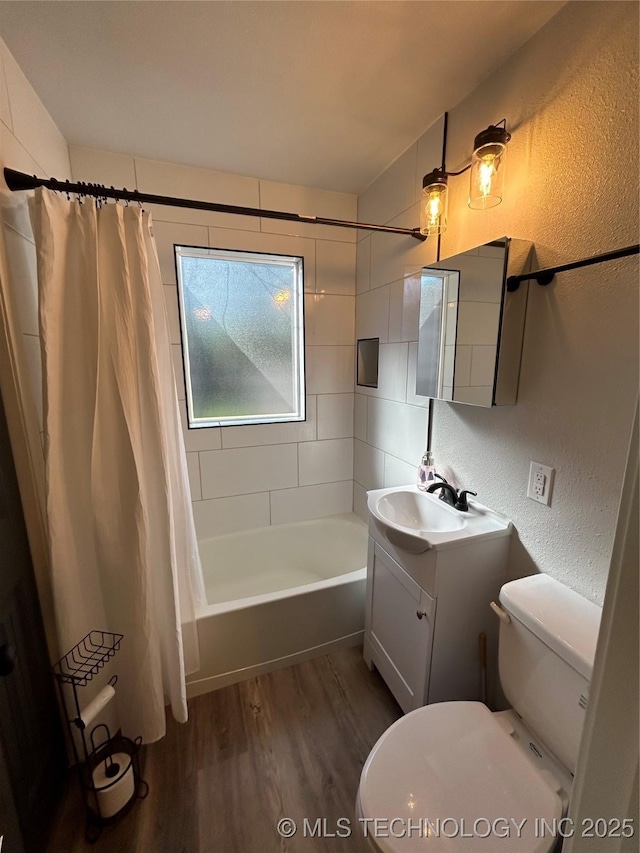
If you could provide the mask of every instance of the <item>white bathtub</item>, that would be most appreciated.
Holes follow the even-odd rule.
[[[200,547],[208,605],[198,612],[201,670],[188,677],[188,696],[195,696],[282,667],[362,642],[366,575],[367,527],[356,515],[348,514],[321,519],[267,527],[201,540]]]

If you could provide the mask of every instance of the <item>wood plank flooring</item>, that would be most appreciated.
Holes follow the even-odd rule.
[[[362,853],[368,849],[357,829],[350,838],[303,837],[303,819],[326,818],[328,829],[335,831],[337,818],[349,818],[355,827],[354,804],[362,765],[378,736],[402,713],[380,676],[366,668],[359,648],[349,649],[243,682],[189,701],[189,723],[181,725],[169,720],[166,738],[146,748],[144,776],[150,785],[150,794],[115,826],[105,828],[96,844],[86,844],[81,802],[75,778],[71,779],[51,835],[48,853],[218,853]],[[295,819],[299,831],[290,839],[280,838],[275,827],[283,816]]]

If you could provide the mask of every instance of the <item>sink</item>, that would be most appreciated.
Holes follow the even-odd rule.
[[[389,541],[401,548],[416,553],[432,548],[437,549],[452,547],[480,537],[492,537],[510,535],[511,524],[507,518],[475,501],[469,501],[469,511],[464,512],[457,510],[439,499],[438,495],[422,492],[415,485],[368,491],[368,508],[374,520],[382,529]]]
[[[450,532],[461,529],[465,524],[464,514],[456,511],[434,496],[417,490],[402,489],[390,492],[379,499],[376,505],[378,514],[386,521],[392,525],[417,531]]]

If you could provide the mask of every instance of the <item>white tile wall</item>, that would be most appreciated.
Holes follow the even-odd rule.
[[[0,122],[0,158],[2,167],[8,167],[31,174],[37,174],[41,172],[41,168],[11,131],[4,123]],[[23,193],[7,193],[2,193],[2,220],[5,228],[11,228],[28,239],[33,241],[33,235],[28,207]]]
[[[377,232],[371,236],[371,262],[370,287],[375,288],[403,278],[418,271],[423,267],[434,262],[436,257],[437,241],[428,239],[422,242],[414,237]],[[390,224],[401,228],[415,227],[419,220],[419,206],[415,204],[402,214],[392,220]]]
[[[157,248],[162,280],[165,285],[176,285],[176,274],[174,245],[197,246],[204,247],[208,246],[208,230],[205,226],[173,222],[160,221],[153,216],[153,229]]]
[[[359,196],[358,203],[358,220],[367,223],[386,224],[393,218],[412,205],[417,199],[415,187],[417,147],[415,143],[386,169],[384,173]]]
[[[142,192],[259,208],[259,187],[257,179],[159,161],[135,158],[135,166],[138,188]],[[239,215],[170,207],[150,206],[154,219],[248,230],[260,231],[258,218]]]
[[[367,441],[375,447],[393,455],[410,464],[418,464],[424,452],[426,441],[426,410],[423,408],[376,398],[369,398],[368,404]]]
[[[316,291],[320,293],[337,294],[355,296],[355,277],[356,247],[353,243],[319,240],[316,243]]]
[[[378,378],[378,384],[377,388],[362,386],[357,386],[359,391],[366,396],[380,397],[401,402],[406,402],[407,375],[408,361],[408,343],[394,343],[392,344],[380,344],[379,351]]]
[[[272,445],[266,450],[262,447],[252,447],[204,452],[200,452],[200,465],[202,485],[202,495],[204,499],[222,497],[266,491],[298,486],[298,475],[297,444],[293,444]]]
[[[349,479],[341,482],[314,485],[271,492],[271,524],[281,524],[329,516],[330,515],[348,513],[352,511],[352,486],[353,480]]]
[[[442,143],[444,127],[444,117],[440,117],[431,127],[427,129],[417,141],[417,161],[416,165],[415,198],[419,199],[422,188],[422,178],[434,169],[441,166],[442,160]],[[449,168],[456,168],[449,163]]]
[[[14,137],[22,143],[39,166],[38,172],[63,180],[69,177],[69,154],[66,142],[14,58],[4,44],[0,42],[0,47],[10,110],[11,128]]]
[[[76,181],[99,183],[119,188],[138,189],[134,160],[130,155],[101,151],[72,145],[69,150],[72,170],[72,179]]]
[[[384,484],[385,454],[380,450],[362,441],[356,439],[354,442],[354,480],[367,490],[382,488]]]
[[[371,338],[378,337],[381,343],[385,343],[388,339],[389,313],[389,286],[384,286],[363,293],[357,296],[356,321],[356,339]]]
[[[356,393],[354,403],[354,437],[362,441],[367,441],[367,397],[360,393]]]
[[[200,473],[199,454],[196,452],[190,452],[186,454],[192,501],[200,501],[202,498],[202,494]]]
[[[0,45],[0,121],[7,126],[11,130],[13,127],[9,97],[9,92],[4,67],[5,62],[4,57],[5,49],[4,45]]]
[[[404,485],[411,485],[415,483],[417,478],[417,466],[411,465],[388,454],[385,454],[384,481],[384,488],[389,488]]]
[[[318,440],[352,437],[354,430],[354,394],[349,392],[344,394],[325,394],[317,396],[317,436]]]
[[[4,191],[1,195],[1,218],[7,265],[7,280],[0,284],[7,289],[6,298],[15,309],[18,333],[22,333],[16,355],[25,412],[34,412],[38,422],[30,437],[36,443],[29,448],[34,458],[42,452],[40,437],[43,425],[42,384],[42,366],[39,333],[36,255],[32,228],[29,215],[27,194]],[[30,173],[65,179],[71,177],[67,145],[63,137],[5,44],[0,38],[0,166]],[[44,488],[37,496],[44,507]],[[43,601],[46,610],[50,603]]]
[[[354,383],[355,349],[353,345],[350,346],[306,346],[306,371],[307,391],[311,394],[326,394],[352,392]]]
[[[299,472],[299,484],[302,486],[346,480],[351,480],[353,476],[353,438],[342,438],[298,444]]]
[[[198,501],[193,504],[194,517],[197,535],[199,539],[203,539],[244,530],[266,526],[270,525],[270,504],[268,492],[263,492],[238,496]]]
[[[24,334],[39,335],[38,314],[37,269],[35,245],[12,229],[6,228],[4,236],[9,272],[12,283],[12,292],[18,312],[21,328]]]
[[[164,285],[163,287],[165,298],[165,304],[169,334],[171,344],[180,346],[181,340],[177,287],[174,285]]]
[[[186,452],[217,450],[221,448],[221,428],[197,428],[189,429],[187,425],[186,405],[181,408],[181,414]]]
[[[352,345],[354,341],[354,326],[355,302],[354,297],[324,294],[305,294],[305,336],[306,342],[309,346],[330,345],[340,346],[345,345]]]
[[[366,490],[358,483],[354,479],[353,484],[353,510],[363,521],[368,522],[367,495]]]
[[[357,244],[356,265],[356,291],[358,294],[369,290],[370,284],[370,269],[371,247],[371,236],[369,235],[363,239]]]
[[[356,198],[352,195],[286,184],[260,181],[260,207],[266,209],[352,221],[356,220],[357,206]],[[352,229],[324,226],[270,219],[260,219],[261,230],[265,232],[291,234],[317,239],[356,243],[356,231]]]
[[[437,240],[419,242],[415,238],[379,233],[362,237],[357,250],[356,289],[356,338],[378,337],[380,341],[378,388],[356,387],[354,423],[354,510],[366,520],[366,490],[414,482],[418,465],[425,449],[429,400],[415,394],[420,292],[420,269],[436,261]],[[362,221],[375,221],[402,227],[416,227],[419,220],[419,200],[423,175],[440,164],[442,156],[442,135],[443,123],[440,119],[359,197],[359,216]]]

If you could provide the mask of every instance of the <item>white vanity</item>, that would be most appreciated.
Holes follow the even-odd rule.
[[[368,491],[369,538],[364,658],[371,669],[375,665],[405,712],[429,703],[454,700],[478,700],[482,698],[482,676],[479,635],[485,633],[487,640],[489,702],[497,671],[497,619],[490,609],[490,602],[497,599],[500,588],[505,581],[511,524],[506,518],[474,501],[469,503],[469,512],[458,511],[434,495],[421,492],[414,486]]]

